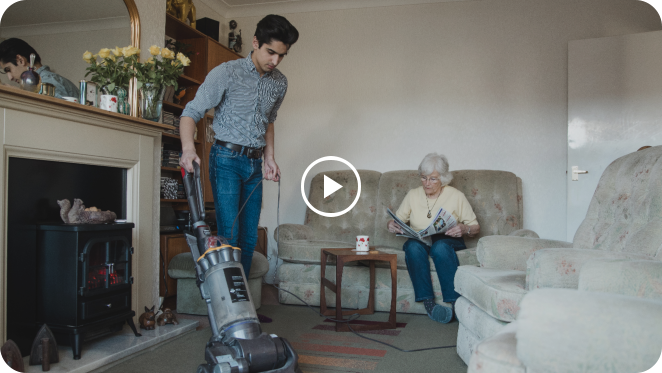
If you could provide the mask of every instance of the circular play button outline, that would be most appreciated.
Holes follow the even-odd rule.
[[[359,199],[361,192],[361,180],[357,170],[353,165],[346,160],[342,158],[335,156],[326,156],[318,159],[310,164],[303,174],[301,181],[301,190],[302,196],[304,201],[311,210],[320,215],[327,217],[335,217],[340,216],[350,211],[357,203]],[[352,204],[347,208],[339,212],[331,213],[323,212],[317,209],[311,205],[306,196],[305,191],[305,180],[308,173],[311,169],[311,168],[320,163],[325,161],[336,161],[341,162],[348,166],[354,173],[357,179],[358,183],[358,188],[356,197]]]

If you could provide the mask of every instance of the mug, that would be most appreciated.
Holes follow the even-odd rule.
[[[365,252],[369,251],[369,236],[365,235],[358,235],[356,239],[356,251],[365,251]]]
[[[100,98],[99,104],[99,108],[103,109],[108,111],[117,113],[118,109],[118,100],[117,96],[113,95],[101,95]]]

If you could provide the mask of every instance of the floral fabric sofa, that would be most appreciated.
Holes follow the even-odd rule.
[[[423,305],[414,302],[414,291],[406,268],[402,246],[406,240],[387,231],[386,224],[390,218],[386,211],[387,207],[395,212],[408,191],[421,185],[418,170],[382,172],[359,170],[362,186],[360,199],[354,208],[342,216],[331,218],[321,216],[308,209],[303,224],[282,224],[274,231],[274,236],[279,242],[278,258],[283,261],[277,272],[281,288],[290,291],[310,304],[319,306],[320,292],[320,256],[322,248],[354,248],[356,235],[369,235],[371,248],[398,255],[397,286],[397,312],[425,314]],[[466,240],[468,250],[458,251],[458,257],[461,265],[477,266],[476,247],[479,238],[491,235],[503,235],[537,237],[536,233],[522,229],[522,186],[520,179],[510,172],[486,170],[461,170],[452,172],[454,177],[450,185],[462,191],[466,196],[477,216],[481,229],[480,237]],[[355,200],[358,187],[353,171],[332,171],[318,174],[312,179],[309,196],[310,203],[321,211],[334,212],[343,210]],[[360,264],[344,267],[342,287],[342,304],[344,308],[366,308],[369,291],[369,268]],[[387,268],[377,268],[375,309],[379,311],[389,311],[391,301],[390,272]],[[323,197],[324,174],[344,187],[327,198]],[[279,292],[280,303],[293,304],[302,304],[298,299],[283,291]],[[432,279],[437,302],[441,302],[442,296],[437,276],[433,274]],[[326,277],[335,283],[335,266],[327,265]],[[327,290],[327,305],[335,306],[335,295]]]
[[[462,295],[456,303],[457,317],[460,323],[458,332],[457,349],[459,355],[467,364],[478,343],[499,333],[503,327],[519,318],[523,301],[529,291],[546,288],[559,288],[578,289],[580,274],[585,263],[596,259],[609,260],[662,260],[662,145],[626,155],[612,162],[604,172],[592,199],[586,217],[575,234],[573,243],[524,237],[484,237],[478,242],[477,255],[480,266],[460,266],[455,277],[455,290]],[[570,333],[571,324],[559,324],[558,333]],[[632,271],[621,280],[629,283],[635,278]],[[605,272],[604,277],[617,274]],[[640,286],[647,285],[644,280]]]

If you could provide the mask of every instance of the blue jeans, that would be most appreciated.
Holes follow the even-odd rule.
[[[249,276],[254,249],[257,243],[257,228],[261,212],[262,198],[262,159],[250,159],[245,156],[224,147],[214,144],[211,149],[209,159],[209,175],[214,197],[214,202],[216,213],[218,235],[224,236],[232,246],[238,247],[242,250],[241,261],[246,277]],[[235,220],[238,212],[247,199],[248,200],[239,217]],[[248,197],[255,187],[255,190],[249,199]]]
[[[433,242],[432,248],[414,239],[408,239],[403,246],[407,268],[412,281],[415,294],[415,301],[418,302],[429,299],[434,299],[429,261],[428,256],[432,258],[441,287],[444,302],[454,302],[461,295],[454,291],[454,277],[459,265],[459,261],[455,251],[465,249],[466,247],[462,238],[455,238],[443,236]]]

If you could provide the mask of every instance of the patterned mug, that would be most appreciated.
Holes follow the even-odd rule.
[[[365,235],[358,235],[356,239],[356,251],[369,251],[369,236]]]
[[[99,106],[101,109],[117,113],[118,109],[118,97],[114,95],[101,95],[100,97]]]

